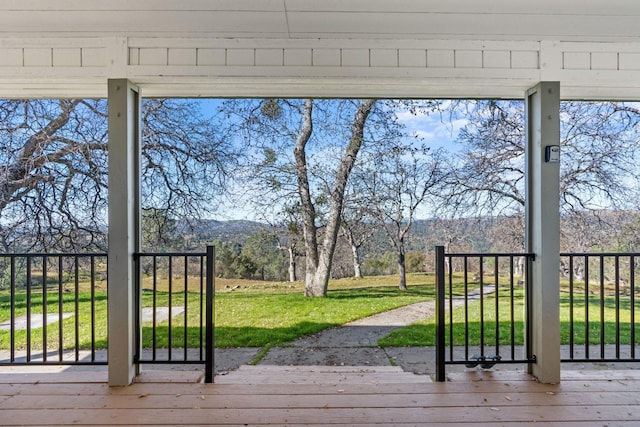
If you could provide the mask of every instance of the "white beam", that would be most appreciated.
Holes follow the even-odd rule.
[[[109,196],[108,267],[109,286],[108,311],[108,338],[109,386],[124,386],[131,383],[136,373],[134,361],[136,338],[135,310],[137,309],[135,283],[136,270],[134,260],[134,254],[139,251],[140,243],[139,194],[140,130],[139,125],[140,113],[139,89],[124,79],[113,79],[108,82],[109,177],[108,182]]]
[[[529,370],[541,383],[558,383],[560,379],[560,329],[559,306],[559,237],[560,233],[559,196],[559,161],[548,160],[545,154],[549,147],[560,147],[560,120],[559,116],[560,96],[560,84],[556,82],[543,82],[526,92],[526,251],[535,255],[530,274],[529,293],[531,300],[528,306],[532,309],[531,340],[531,350],[537,361],[529,366]]]

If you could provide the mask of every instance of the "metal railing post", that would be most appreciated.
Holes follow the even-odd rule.
[[[441,382],[445,382],[445,257],[444,246],[435,246],[436,272],[436,381]]]
[[[214,300],[214,285],[215,263],[215,255],[213,246],[207,246],[206,269],[206,304],[205,325],[206,329],[205,358],[205,383],[213,383],[214,359],[214,308],[213,304]]]
[[[525,351],[527,360],[533,360],[534,356],[532,339],[533,335],[533,303],[532,296],[533,298],[532,285],[532,264],[535,257],[528,256],[525,265],[526,270],[525,273],[525,306],[526,310],[525,321]],[[531,369],[531,362],[529,365],[529,369]]]

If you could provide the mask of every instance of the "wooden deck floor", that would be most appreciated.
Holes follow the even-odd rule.
[[[476,427],[491,426],[640,426],[640,371],[565,371],[561,385],[541,385],[522,373],[502,371],[452,374],[447,383],[433,383],[426,377],[405,373],[394,367],[242,367],[228,375],[216,377],[216,384],[200,384],[198,373],[154,372],[143,373],[136,384],[122,388],[108,388],[105,373],[14,374],[0,372],[0,426],[23,425],[35,426],[68,425],[129,425],[179,426],[200,425],[248,426],[270,425],[315,426],[340,425],[365,426],[405,426],[467,425]]]

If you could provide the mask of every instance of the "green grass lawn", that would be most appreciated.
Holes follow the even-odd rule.
[[[434,298],[433,275],[423,274],[408,274],[409,290],[404,292],[397,290],[397,276],[383,276],[361,279],[344,279],[331,281],[328,298],[307,298],[302,295],[303,283],[268,283],[253,281],[216,280],[215,315],[216,347],[261,346],[279,344],[353,320],[408,304]],[[176,280],[170,294],[166,280],[156,283],[155,302],[157,306],[179,306],[187,305],[185,329],[185,314],[180,314],[172,319],[170,337],[168,320],[157,324],[155,338],[157,348],[167,347],[171,337],[172,345],[183,342],[186,331],[188,347],[197,347],[200,342],[201,331],[199,327],[203,304],[200,298],[198,280],[188,280],[186,293],[182,280]],[[91,294],[84,283],[79,294],[78,314],[63,321],[63,345],[65,349],[74,349],[76,321],[80,332],[79,349],[91,348],[91,335],[93,329],[97,348],[107,348],[107,301],[106,292],[101,289],[96,290],[92,316]],[[57,349],[59,338],[59,322],[47,326],[47,349]],[[4,291],[0,295],[0,323],[10,319],[10,294]],[[55,288],[47,291],[47,313],[57,313],[59,309],[60,295]],[[75,298],[73,292],[62,292],[62,312],[76,312]],[[43,311],[42,289],[32,291],[31,312],[41,315]],[[16,295],[15,317],[27,314],[26,293],[19,291]],[[31,349],[36,350],[43,348],[43,328],[31,330]],[[154,342],[151,323],[143,323],[143,347],[149,347]],[[27,331],[16,331],[15,338],[17,350],[26,348]],[[0,331],[0,349],[10,349],[10,335],[8,331]],[[154,292],[144,291],[142,299],[143,307],[153,307]],[[142,288],[151,289],[147,279]]]
[[[421,273],[408,275],[409,290],[404,292],[397,290],[397,276],[383,276],[361,279],[344,279],[331,281],[328,298],[304,298],[302,283],[271,283],[222,279],[216,281],[215,316],[216,347],[233,347],[283,345],[292,340],[357,319],[398,307],[434,298],[434,275]],[[453,309],[453,344],[463,346],[467,335],[469,345],[478,345],[482,338],[487,345],[494,343],[498,332],[501,345],[510,344],[512,332],[516,345],[524,342],[523,291],[519,288],[515,290],[513,312],[509,302],[509,290],[500,287],[498,298],[498,315],[500,327],[496,332],[496,316],[495,295],[487,296],[484,306],[484,322],[480,322],[480,304],[472,301],[466,314],[463,307]],[[70,350],[76,348],[75,329],[79,330],[79,349],[90,349],[92,332],[95,337],[96,348],[107,348],[107,296],[103,286],[97,287],[93,304],[87,284],[81,284],[77,306],[73,292],[58,293],[57,288],[47,291],[47,313],[57,313],[61,303],[63,312],[79,313],[63,321],[63,347]],[[173,346],[181,347],[186,333],[188,347],[197,347],[204,332],[199,328],[203,304],[200,298],[198,280],[188,280],[186,292],[183,280],[176,280],[169,294],[166,280],[156,283],[155,302],[156,306],[187,306],[187,312],[171,319],[171,333],[168,321],[159,322],[155,331],[155,345],[159,348],[167,347],[170,339]],[[432,318],[400,329],[379,341],[381,346],[414,346],[435,345],[435,327]],[[620,297],[619,331],[616,331],[615,312],[616,298],[606,297],[604,301],[605,343],[615,343],[617,333],[623,343],[630,341],[630,297]],[[574,302],[574,342],[581,345],[586,340],[584,294],[577,293]],[[591,343],[600,343],[600,298],[596,295],[589,295],[589,337]],[[36,328],[28,338],[25,331],[17,331],[15,337],[16,349],[25,349],[29,338],[32,351],[43,348],[43,328]],[[561,295],[561,338],[563,343],[569,343],[569,295],[564,291]],[[58,322],[47,327],[47,349],[57,349],[60,339]],[[4,290],[0,294],[0,322],[10,320],[10,295]],[[31,312],[43,315],[43,297],[41,288],[32,291]],[[25,315],[27,311],[26,294],[19,291],[15,297],[15,316]],[[152,324],[143,323],[143,347],[151,347],[154,338]],[[10,349],[10,333],[0,330],[0,349]],[[142,298],[143,307],[152,307],[155,293],[146,290]],[[456,277],[453,292],[459,295],[462,291],[461,278]],[[640,327],[636,327],[636,336],[640,342]],[[640,320],[640,303],[635,315]],[[447,328],[447,343],[451,336]],[[146,282],[142,287],[150,289]]]
[[[622,344],[629,344],[631,340],[631,314],[629,297],[621,297],[619,301],[620,307],[618,324],[616,321],[616,299],[612,296],[604,296],[604,313],[601,312],[601,298],[590,294],[588,314],[589,321],[588,334],[590,344],[599,344],[604,328],[604,344],[615,344],[618,338]],[[453,309],[453,345],[465,345],[465,338],[468,345],[479,345],[483,338],[485,344],[496,344],[496,323],[495,296],[488,296],[484,305],[484,322],[480,323],[480,303],[476,301],[469,304],[465,322],[465,307],[458,307]],[[508,302],[509,290],[501,289],[498,296],[499,342],[502,345],[510,344],[513,332],[513,342],[517,345],[523,345],[525,333],[523,289],[518,289],[514,292],[513,323],[511,322],[512,308]],[[379,341],[380,346],[435,346],[435,319],[431,318],[395,331]],[[574,295],[573,332],[573,342],[578,345],[585,344],[587,335],[585,301],[584,293]],[[569,294],[562,291],[560,298],[561,344],[569,344],[571,335],[570,306]],[[451,329],[447,324],[446,331],[446,343],[451,344]],[[636,343],[640,343],[640,325],[635,325]],[[635,317],[640,321],[640,302],[635,306]],[[447,323],[449,323],[449,313],[447,313]]]

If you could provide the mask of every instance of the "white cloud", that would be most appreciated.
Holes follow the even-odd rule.
[[[406,128],[409,135],[422,139],[430,145],[436,147],[444,147],[451,148],[452,144],[456,139],[460,130],[469,123],[468,119],[459,117],[450,118],[442,116],[439,112],[428,113],[424,112],[412,113],[406,110],[395,113],[398,119]]]

